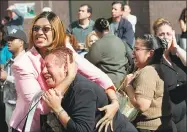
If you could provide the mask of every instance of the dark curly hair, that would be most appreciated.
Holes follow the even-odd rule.
[[[104,30],[109,30],[109,23],[107,19],[103,18],[98,18],[95,22],[94,26],[94,30],[101,32],[106,31]]]

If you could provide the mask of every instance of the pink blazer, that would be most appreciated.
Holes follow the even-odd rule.
[[[34,47],[33,47],[15,64],[14,64],[13,68],[15,73],[16,83],[16,88],[18,92],[18,101],[12,117],[11,120],[10,125],[14,128],[16,128],[17,123],[24,117],[28,110],[30,104],[35,93],[39,91],[41,89],[46,90],[48,89],[45,82],[41,72],[41,65],[43,60],[41,56]],[[95,82],[102,87],[106,89],[112,86],[113,86],[113,84],[110,78],[104,73],[88,61],[82,57],[80,56],[75,52],[70,44],[67,44],[67,47],[74,51],[75,58],[78,68],[78,72],[79,72],[89,79]],[[49,109],[45,103],[41,101],[35,113],[32,125],[31,131],[39,131],[40,129],[40,122],[39,117],[41,113],[45,113],[49,112]],[[22,130],[24,124],[24,120],[17,130]]]
[[[34,95],[41,90],[41,86],[43,89],[45,86],[42,82],[46,83],[44,82],[46,81],[42,81],[42,79],[39,73],[33,65],[32,61],[30,59],[27,54],[28,53],[26,53],[21,56],[13,63],[12,68],[15,79],[15,83],[17,94],[17,101],[15,109],[13,112],[10,122],[10,126],[14,128],[17,128],[18,131],[22,131],[22,130],[25,120],[22,121],[18,127],[18,125],[19,123],[24,117],[28,111],[30,104]],[[38,123],[39,121],[39,115],[44,112],[43,102],[41,101],[39,104],[37,109],[36,110],[34,118],[32,124],[32,128],[35,128],[30,130],[34,131],[32,130],[36,131],[40,130],[40,127]],[[38,56],[35,57],[36,62],[38,62],[39,58],[42,58]]]

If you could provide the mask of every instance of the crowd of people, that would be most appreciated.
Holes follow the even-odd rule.
[[[2,21],[2,25],[0,29],[0,41],[1,45],[0,52],[1,74],[0,78],[1,82],[0,123],[0,129],[4,132],[105,132],[187,132],[187,82],[186,78],[187,74],[186,49],[186,25],[187,11],[185,7],[179,19],[182,32],[180,42],[178,43],[171,23],[166,18],[158,18],[152,26],[155,34],[144,34],[135,38],[136,24],[137,20],[136,16],[132,15],[130,6],[118,1],[112,3],[111,18],[99,18],[95,21],[91,19],[92,13],[92,7],[87,4],[82,4],[78,11],[78,20],[72,22],[66,30],[62,21],[50,8],[46,7],[32,21],[28,39],[23,28],[24,17],[13,4],[7,9],[8,15]],[[129,119],[128,113],[124,113],[128,105],[137,112],[133,119]],[[127,101],[121,103],[121,97]]]

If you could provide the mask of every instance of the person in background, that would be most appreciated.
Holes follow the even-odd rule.
[[[170,99],[171,99],[172,115],[172,119],[174,123],[173,128],[174,126],[176,130],[177,128],[177,132],[186,132],[186,125],[187,127],[186,120],[186,104],[185,100],[187,97],[186,92],[187,94],[187,84],[186,86],[187,80],[187,68],[186,53],[177,43],[175,36],[175,32],[172,27],[171,23],[167,20],[163,18],[159,18],[154,22],[153,26],[153,30],[155,35],[161,38],[165,38],[168,42],[168,46],[164,53],[163,58],[161,62],[161,69],[163,77],[162,77],[164,82],[165,88],[165,89],[169,91]]]
[[[89,51],[89,50],[94,43],[99,39],[95,31],[93,31],[89,33],[86,38],[86,47],[88,51]]]
[[[181,34],[180,45],[186,52],[187,48],[187,25],[186,27],[187,23],[186,25],[187,21],[187,8],[184,8],[181,13],[180,17],[179,18],[179,23],[182,33]]]
[[[125,6],[124,4],[124,10],[123,17],[127,19],[132,25],[132,27],[135,34],[135,28],[137,21],[137,17],[136,16],[131,14],[131,10],[130,6],[126,4]]]
[[[133,123],[139,132],[153,132],[151,131],[160,132],[173,132],[171,118],[171,112],[170,101],[168,92],[164,88],[164,82],[160,73],[160,65],[162,57],[164,52],[167,47],[167,41],[159,38],[149,34],[142,37],[137,38],[134,49],[133,53],[136,70],[125,78],[124,85],[124,90],[127,94],[131,103],[139,112],[135,119]]]
[[[96,33],[99,38],[92,46],[89,51],[85,56],[85,58],[100,69],[109,76],[117,88],[120,86],[122,80],[126,74],[126,67],[125,67],[128,62],[127,58],[126,57],[126,49],[122,40],[109,31],[109,23],[107,19],[103,18],[98,18],[95,23],[94,28],[94,29]]]
[[[111,13],[112,17],[108,19],[108,20],[110,24],[110,31],[120,38],[124,42],[125,46],[127,43],[128,45],[132,50],[134,43],[133,45],[134,37],[134,32],[132,26],[132,24],[127,20],[122,17],[124,9],[124,5],[123,2],[117,1],[116,1],[112,3],[112,8]]]
[[[1,22],[2,25],[6,25],[10,20],[10,17],[6,16],[4,17],[3,18]]]
[[[76,52],[83,55],[83,56],[88,52],[85,49],[85,43],[86,37],[91,31],[92,33],[94,22],[91,18],[92,12],[92,7],[90,5],[86,4],[82,4],[79,8],[78,15],[78,20],[75,21],[70,24],[67,30],[67,33],[72,34],[75,36],[77,41],[78,41],[79,48],[80,49]]]
[[[53,89],[49,89],[43,96],[44,101],[50,106],[57,116],[57,118],[60,122],[64,132],[94,132],[100,130],[96,126],[97,122],[102,118],[103,112],[99,111],[98,107],[99,108],[109,104],[107,96],[103,89],[91,81],[84,77],[80,74],[75,72],[75,78],[69,87],[65,92],[64,97],[57,95]],[[67,48],[57,48],[47,55],[44,60],[43,70],[42,72],[47,83],[48,87],[52,88],[59,84],[66,77],[68,70],[76,71],[76,66],[70,68],[69,70],[67,66],[73,63],[73,54],[71,50]],[[118,111],[114,116],[113,125],[113,130],[110,128],[104,131],[111,132],[111,131],[118,132],[137,132],[134,126],[129,122],[127,118]],[[68,103],[71,102],[71,105]]]
[[[23,32],[25,31],[13,29],[5,38],[8,43],[8,48],[9,50],[12,54],[13,55],[11,60],[8,63],[7,70],[1,72],[3,78],[7,83],[5,86],[4,93],[5,97],[6,111],[6,120],[9,125],[9,122],[12,115],[14,108],[15,110],[16,105],[16,101],[17,95],[16,90],[17,92],[18,88],[15,89],[15,84],[14,75],[15,71],[13,71],[14,67],[19,60],[25,52],[25,50],[24,50],[27,40],[26,34]],[[19,99],[18,102],[17,107],[20,107],[18,106],[23,104],[19,102]],[[18,95],[19,97],[19,93],[18,91]],[[11,128],[10,129],[11,131]]]
[[[111,104],[103,107],[98,110],[105,111],[105,115],[99,123],[101,123],[101,127],[105,126],[108,127],[108,124],[112,123],[112,120],[119,107],[119,103],[118,103],[115,91],[115,87],[110,78],[100,70],[85,59],[76,53],[70,43],[66,40],[67,38],[64,26],[59,17],[53,12],[42,12],[35,17],[32,23],[30,32],[29,37],[29,41],[30,49],[26,53],[27,56],[20,60],[16,67],[16,75],[15,82],[19,87],[20,93],[20,100],[24,105],[15,108],[15,111],[11,119],[10,123],[11,127],[17,131],[21,131],[23,130],[25,118],[24,117],[28,111],[30,103],[35,94],[42,90],[46,91],[49,89],[47,86],[43,76],[41,73],[41,70],[43,59],[47,53],[56,48],[63,47],[65,46],[69,48],[73,51],[73,55],[75,58],[76,63],[78,67],[78,72],[80,73],[89,79],[93,81],[103,88],[104,88],[111,101]],[[41,99],[34,115],[32,122],[31,131],[40,131],[40,114],[44,114],[50,110]],[[68,74],[68,76],[58,86],[54,88],[62,96],[74,78],[75,77]],[[19,110],[22,109],[22,111]]]
[[[18,29],[23,30],[24,16],[16,7],[15,5],[10,5],[7,9],[8,12],[8,16],[10,19],[6,25],[8,33],[12,31],[14,29]]]
[[[51,12],[53,10],[49,7],[44,7],[42,10],[42,12]]]
[[[4,27],[2,24],[0,27],[0,63],[1,65],[5,65],[8,60],[12,57],[12,54],[8,49],[7,41],[4,40],[5,34]]]

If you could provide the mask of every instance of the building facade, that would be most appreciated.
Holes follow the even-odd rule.
[[[163,17],[171,21],[172,24],[176,33],[180,33],[181,32],[179,27],[178,20],[178,19],[183,8],[186,7],[186,1],[138,1],[130,0],[128,1],[124,1],[129,4],[132,10],[132,14],[137,16],[136,35],[137,36],[138,36],[145,33],[152,33],[152,25],[155,20],[160,17]],[[35,15],[39,14],[41,11],[43,7],[50,7],[53,11],[54,12],[59,15],[61,19],[64,23],[66,28],[69,24],[69,23],[77,19],[77,13],[80,5],[86,3],[90,4],[92,6],[93,10],[92,19],[95,20],[100,17],[104,17],[107,18],[111,16],[111,5],[113,1],[76,1],[70,0],[68,1],[0,1],[0,19],[1,19],[8,14],[7,13],[6,9],[7,9],[9,5],[16,4],[30,4],[28,3],[34,4],[34,11]],[[32,21],[33,18],[25,18],[24,27],[26,33],[28,34]]]

